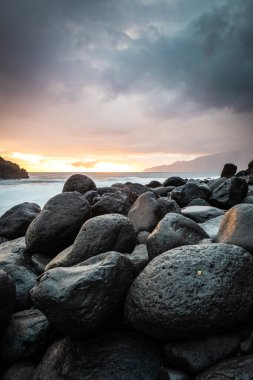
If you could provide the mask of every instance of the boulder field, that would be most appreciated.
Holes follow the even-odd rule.
[[[0,380],[226,380],[253,380],[253,210],[251,177],[247,171],[236,173],[236,165],[226,164],[221,177],[216,179],[196,180],[175,176],[167,178],[164,182],[152,181],[146,185],[135,183],[116,183],[110,187],[98,187],[87,175],[75,174],[67,180],[61,193],[48,200],[42,209],[36,204],[26,202],[13,207],[0,217]]]

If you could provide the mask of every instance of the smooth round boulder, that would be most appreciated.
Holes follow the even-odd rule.
[[[197,198],[204,199],[206,199],[206,195],[203,189],[198,185],[195,183],[189,182],[185,184],[185,185],[177,187],[171,192],[171,198],[175,200],[179,205],[180,207],[184,207],[188,204],[193,200]]]
[[[188,181],[182,178],[177,176],[173,176],[168,178],[163,182],[163,186],[165,187],[172,186],[178,187],[183,185]]]
[[[246,355],[248,356],[236,357],[227,359],[220,362],[216,365],[210,368],[196,377],[195,380],[226,380],[230,379],[237,380],[251,380],[253,371],[253,355]]]
[[[0,236],[12,240],[24,236],[30,223],[34,220],[41,210],[40,206],[38,204],[25,202],[11,208],[0,217]]]
[[[198,223],[203,223],[211,219],[215,218],[219,216],[224,215],[225,211],[211,206],[187,206],[187,207],[181,209],[182,215],[183,215],[193,220]]]
[[[223,218],[218,232],[217,239],[219,243],[233,244],[241,247],[253,254],[253,205],[247,204],[239,204],[228,210]]]
[[[27,249],[34,253],[40,253],[53,256],[55,255],[71,244],[74,240],[84,222],[91,217],[91,207],[88,201],[78,192],[65,192],[55,196],[48,201],[38,216],[33,221],[28,228],[25,238]]]
[[[92,179],[89,177],[85,175],[81,174],[73,174],[68,178],[63,187],[62,193],[63,192],[72,192],[76,191],[82,194],[83,194],[88,191],[92,190],[96,190],[96,186]]]
[[[127,195],[122,192],[123,191],[117,191],[119,192],[103,194],[95,203],[92,208],[92,212],[94,216],[109,214],[115,213],[123,215],[127,215],[131,207],[131,204],[129,203]]]
[[[205,231],[194,221],[180,214],[173,213],[169,213],[161,220],[157,226],[149,236],[147,240],[147,247],[150,259],[151,259],[170,249],[185,245],[198,244],[201,240],[209,237]]]
[[[22,310],[27,309],[31,306],[31,302],[30,291],[36,283],[37,275],[27,268],[22,266],[18,266],[13,264],[7,264],[4,269],[11,277],[15,285],[16,289],[16,293],[15,310]]]
[[[69,380],[150,380],[159,379],[159,370],[161,362],[160,350],[156,347],[155,343],[144,337],[140,336],[136,333],[126,332],[110,332],[92,340],[84,341],[80,340],[66,339],[57,342],[50,347],[39,364],[32,380],[62,380],[64,375],[64,379]]]
[[[153,181],[149,181],[151,182],[146,185],[146,186],[153,189],[153,188],[157,188],[162,186],[162,185],[159,181],[155,180],[151,180]]]
[[[16,290],[15,285],[12,279],[4,270],[0,269],[0,330],[2,330],[5,324],[8,320],[10,316],[13,311],[15,306]]]
[[[94,217],[83,224],[75,240],[73,245],[67,248],[57,256],[47,265],[46,269],[49,269],[60,266],[71,266],[77,264],[101,253],[112,251],[123,253],[131,253],[136,245],[136,235],[132,224],[127,217],[117,214],[108,214]]]
[[[209,203],[213,206],[223,209],[228,209],[243,201],[243,200],[247,195],[248,189],[248,185],[244,178],[238,177],[233,177],[228,179],[219,186],[213,190],[212,194],[209,199]]]
[[[25,237],[21,237],[23,238],[19,238],[9,241],[8,241],[0,245],[0,268],[4,270],[5,266],[9,264],[13,264],[19,266],[23,266],[33,271],[33,264],[31,260],[31,256],[27,250],[25,242]]]
[[[200,337],[226,331],[246,319],[252,310],[253,302],[253,258],[249,253],[240,247],[223,244],[204,244],[179,247],[164,253],[152,260],[134,281],[127,296],[125,307],[125,316],[129,324],[136,329],[154,337],[166,340],[176,340]]]
[[[231,163],[226,163],[228,164],[225,164],[222,170],[220,177],[224,177],[229,178],[234,177],[237,171],[237,166]]]
[[[1,355],[2,359],[8,362],[16,362],[22,360],[28,359],[42,352],[51,342],[53,335],[48,321],[45,315],[43,315],[38,309],[29,309],[13,314],[7,326],[6,327],[1,339]]]
[[[201,228],[205,231],[212,240],[213,241],[217,241],[217,235],[224,215],[221,215],[217,217],[209,220],[205,222],[200,224]]]
[[[55,268],[48,271],[40,277],[40,281],[31,291],[32,300],[35,304],[48,318],[50,322],[66,335],[79,338],[91,336],[109,327],[119,321],[123,313],[123,306],[126,294],[133,280],[133,267],[129,258],[122,254],[115,252],[94,257],[75,267],[67,268]]]

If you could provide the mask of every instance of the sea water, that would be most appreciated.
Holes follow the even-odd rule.
[[[33,202],[38,204],[42,207],[53,196],[62,192],[63,185],[67,178],[74,173],[29,173],[29,179],[15,180],[0,180],[0,216],[13,206],[23,202]],[[129,182],[147,184],[152,180],[157,180],[162,183],[168,177],[177,175],[183,178],[197,178],[201,179],[211,177],[209,178],[214,178],[218,176],[217,173],[159,173],[134,172],[130,173],[80,173],[85,174],[92,178],[98,187],[109,186],[115,183],[120,182],[124,183]]]

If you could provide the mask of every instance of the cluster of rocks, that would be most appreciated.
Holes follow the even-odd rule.
[[[12,208],[0,218],[0,367],[2,380],[179,380],[194,379],[198,380],[229,379],[240,380],[253,379],[253,187],[247,172],[235,177],[234,172],[231,178],[228,174],[215,180],[188,180],[172,176],[162,184],[155,180],[146,185],[131,183],[117,183],[110,187],[99,188],[88,176],[72,175],[64,185],[63,192],[50,199],[42,209],[34,203],[23,203]]]
[[[4,160],[1,156],[0,158],[0,179],[22,179],[29,178],[29,176],[26,170],[21,168],[17,164],[13,163],[10,161]]]

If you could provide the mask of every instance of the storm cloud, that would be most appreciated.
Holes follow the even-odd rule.
[[[59,138],[59,134],[75,137],[72,141],[73,146],[77,145],[81,135],[86,134],[85,141],[99,145],[111,150],[116,146],[121,150],[136,153],[152,152],[156,154],[179,151],[187,153],[209,153],[232,149],[240,142],[242,147],[252,137],[253,89],[253,25],[252,20],[253,0],[93,0],[22,0],[0,0],[0,108],[7,121],[0,126],[3,138],[10,137],[12,129],[10,119],[16,113],[27,121],[23,125],[23,133],[29,139],[43,133],[43,127],[53,139]],[[60,142],[64,147],[64,137]]]

